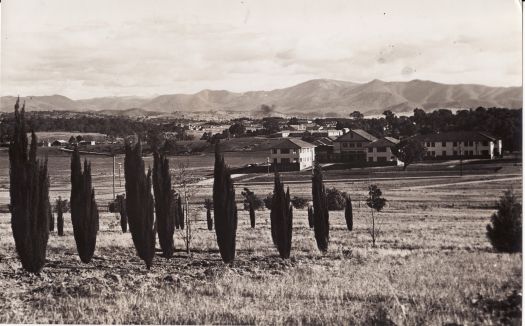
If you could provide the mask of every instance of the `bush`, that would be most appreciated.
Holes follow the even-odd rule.
[[[345,209],[346,203],[346,193],[339,190],[335,188],[328,188],[326,191],[327,203],[328,207],[328,211],[341,210]]]
[[[272,207],[273,193],[269,193],[263,200],[265,208],[271,210]]]
[[[29,154],[27,150],[28,140],[25,125],[25,105],[18,111],[20,100],[16,100],[14,116],[15,115],[13,140],[10,145],[9,150],[10,182],[10,199],[11,225],[17,253],[25,270],[32,273],[39,273],[43,267],[46,259],[46,250],[49,234],[49,179],[47,169],[47,161],[41,162],[36,159],[37,145],[36,135],[33,131]]]
[[[487,224],[487,236],[494,249],[501,252],[513,253],[522,251],[522,207],[512,190],[507,190],[496,205],[498,210],[491,217],[491,224]]]
[[[294,208],[299,209],[303,209],[307,207],[308,205],[308,200],[304,198],[296,196],[294,196],[291,200],[291,202]]]
[[[259,198],[255,193],[251,191],[247,188],[244,188],[244,191],[241,192],[244,198],[243,204],[244,210],[249,210],[251,206],[252,210],[258,210],[263,208],[267,204],[264,200]]]

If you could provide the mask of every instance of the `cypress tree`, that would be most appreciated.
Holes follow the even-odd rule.
[[[346,198],[345,213],[345,218],[348,230],[351,231],[353,230],[353,217],[352,204],[350,196],[347,196]]]
[[[60,236],[64,236],[64,233],[63,229],[64,225],[63,212],[63,202],[60,196],[59,197],[56,202],[57,218],[57,234]]]
[[[173,214],[170,214],[171,203],[172,199],[171,186],[171,176],[169,170],[169,162],[167,158],[164,154],[159,154],[157,150],[154,150],[153,181],[153,188],[155,196],[156,227],[160,245],[163,252],[164,257],[169,258],[173,256],[174,248],[174,243],[173,236],[175,228],[175,222]]]
[[[255,228],[255,211],[253,207],[254,206],[250,204],[249,211],[250,220],[250,224],[252,229]]]
[[[51,203],[48,207],[49,225],[49,230],[50,232],[54,231],[54,224],[55,226],[54,216],[52,210],[52,208]]]
[[[289,187],[286,193],[284,191],[284,187],[280,179],[279,173],[276,171],[274,181],[274,192],[272,200],[272,206],[270,215],[272,240],[274,244],[277,248],[282,259],[286,259],[290,257],[292,233],[293,217],[293,208],[290,201]]]
[[[235,192],[229,169],[225,164],[223,155],[220,155],[217,144],[215,154],[214,180],[213,191],[213,201],[215,229],[220,253],[222,258],[225,263],[229,263],[233,262],[235,255],[237,220],[237,209],[235,199]]]
[[[36,159],[37,149],[37,137],[32,131],[29,154],[27,150],[28,144],[25,122],[25,103],[19,112],[19,99],[17,99],[14,109],[14,132],[9,149],[10,177],[10,199],[11,225],[17,253],[25,270],[32,273],[39,273],[45,262],[46,250],[49,234],[49,181],[47,167],[47,160],[41,162]]]
[[[91,165],[86,159],[84,162],[84,170],[82,171],[80,156],[77,146],[74,148],[71,160],[71,196],[70,200],[71,206],[71,217],[76,245],[79,256],[82,262],[87,263],[91,261],[95,250],[97,234],[99,227],[99,217],[98,208],[95,199],[95,192],[92,186],[91,171]]]
[[[127,232],[127,228],[128,222],[126,206],[126,200],[125,195],[117,195],[116,200],[117,198],[118,211],[119,209],[120,217],[120,223],[123,234]]]
[[[213,202],[211,199],[207,198],[208,199],[205,199],[204,207],[206,208],[207,220],[207,225],[209,231],[213,230],[213,220],[211,214],[211,210],[213,207]]]
[[[146,175],[142,153],[140,138],[137,143],[133,148],[128,142],[125,146],[125,177],[126,199],[126,209],[128,216],[128,222],[134,245],[137,251],[138,256],[145,262],[148,269],[151,267],[155,250],[155,233],[154,210],[154,202],[151,190],[151,169]]]
[[[313,207],[310,205],[308,205],[308,223],[310,228],[313,228],[314,226],[313,218],[314,216],[313,211]]]
[[[184,220],[185,215],[185,211],[182,204],[182,198],[179,194],[177,201],[177,212],[178,224],[181,230],[184,230],[185,222],[185,218]]]
[[[312,194],[314,210],[313,217],[315,238],[320,251],[325,252],[328,250],[329,236],[329,216],[326,192],[323,180],[322,170],[317,162],[314,167],[314,173],[312,179]]]

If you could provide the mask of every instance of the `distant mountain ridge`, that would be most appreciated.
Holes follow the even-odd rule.
[[[495,87],[473,84],[443,84],[430,81],[416,80],[405,82],[387,82],[375,79],[367,83],[357,83],[326,79],[315,79],[290,87],[266,91],[252,91],[239,93],[222,90],[203,90],[194,94],[170,94],[147,98],[131,96],[119,97],[107,97],[79,100],[73,100],[61,95],[43,96],[31,96],[21,99],[26,101],[26,108],[33,111],[56,110],[83,111],[102,111],[117,114],[124,109],[134,115],[139,114],[141,110],[169,113],[176,111],[188,112],[209,111],[230,111],[267,114],[273,111],[285,114],[300,114],[346,116],[357,109],[364,114],[379,114],[388,109],[398,113],[412,112],[415,107],[429,110],[439,108],[507,107],[516,109],[522,107],[522,87]],[[1,100],[0,111],[12,111],[16,98],[12,96],[3,96]],[[259,111],[263,103],[272,108],[264,112]]]

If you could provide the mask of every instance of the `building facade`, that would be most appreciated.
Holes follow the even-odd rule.
[[[467,157],[478,158],[488,158],[492,159],[502,154],[502,144],[501,140],[483,132],[468,131],[466,132],[447,132],[418,136],[418,140],[427,148],[425,159],[441,158],[463,158]]]
[[[301,170],[312,167],[315,160],[315,145],[309,143],[296,138],[286,138],[272,147],[270,150],[270,157],[272,168],[274,168],[278,171],[282,171]]]
[[[339,161],[348,162],[359,162],[363,163],[367,162],[367,145],[377,140],[377,138],[363,130],[359,129],[351,129],[346,133],[334,140],[334,146],[333,150],[334,154]]]
[[[397,162],[397,158],[393,154],[392,147],[399,143],[398,139],[391,137],[384,137],[374,141],[366,145],[365,146],[367,150],[367,162],[371,163],[374,162]]]

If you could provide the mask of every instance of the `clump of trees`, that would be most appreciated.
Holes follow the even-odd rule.
[[[82,262],[86,263],[90,262],[94,254],[96,244],[96,240],[99,227],[99,217],[98,208],[95,199],[95,193],[92,185],[91,166],[86,159],[84,162],[84,169],[82,170],[78,147],[75,147],[71,159],[71,196],[70,200],[71,206],[71,217],[76,245],[79,256]]]
[[[213,208],[213,202],[211,199],[207,198],[206,197],[204,204],[204,206],[206,210],[207,222],[207,227],[209,231],[213,230],[213,221],[211,211]]]
[[[155,249],[154,201],[151,192],[151,169],[146,175],[144,164],[142,157],[142,148],[139,140],[133,148],[130,143],[125,143],[125,174],[126,204],[126,208],[128,215],[128,222],[134,245],[140,258],[145,262],[148,269],[152,266]]]
[[[165,258],[172,258],[174,251],[174,242],[173,237],[175,229],[175,216],[170,213],[173,197],[171,191],[172,187],[171,182],[171,177],[169,169],[169,162],[167,158],[164,154],[160,154],[155,148],[153,155],[154,160],[153,167],[153,187],[155,198],[156,227],[161,249]]]
[[[345,209],[346,201],[346,197],[347,197],[346,193],[339,190],[334,187],[332,188],[328,188],[326,191],[328,210],[331,211],[337,210],[341,210]]]
[[[496,204],[497,210],[491,217],[491,223],[486,226],[487,236],[494,249],[501,252],[515,253],[516,252],[522,252],[522,206],[519,202],[518,198],[512,190],[507,190]]]
[[[426,152],[426,148],[421,142],[414,138],[407,138],[402,140],[397,144],[392,147],[392,152],[399,160],[403,162],[403,171],[411,164],[418,161],[422,160]]]
[[[276,171],[274,181],[274,192],[272,203],[272,207],[270,215],[271,225],[271,231],[272,239],[278,250],[281,258],[286,259],[290,257],[292,235],[293,215],[293,210],[290,199],[289,188],[284,193],[284,186],[282,183],[278,172]]]
[[[313,211],[313,221],[315,237],[319,250],[325,253],[328,249],[329,239],[329,214],[327,196],[324,184],[322,171],[320,166],[317,162],[314,167],[314,171],[312,179],[312,194],[314,210]]]
[[[351,231],[353,230],[353,217],[352,202],[350,196],[347,196],[346,198],[345,213],[345,219],[347,227],[348,230]]]
[[[235,192],[233,183],[229,169],[226,165],[223,157],[220,153],[217,144],[215,152],[214,182],[213,187],[213,197],[214,219],[217,241],[222,259],[226,263],[232,263],[235,257],[237,221],[237,209],[235,199]]]
[[[19,98],[14,106],[15,112],[14,131],[9,149],[10,177],[10,199],[11,225],[16,249],[24,270],[33,273],[39,273],[45,264],[46,250],[49,234],[49,180],[47,168],[47,160],[41,162],[36,159],[37,149],[37,137],[32,131],[29,154],[27,150],[28,144],[25,117],[25,103],[19,112]]]
[[[373,243],[373,247],[375,247],[376,241],[379,231],[376,224],[374,213],[375,210],[378,214],[382,210],[386,203],[386,199],[382,198],[382,192],[377,185],[369,185],[369,195],[366,201],[367,206],[371,208],[372,220],[372,228],[370,231]]]

